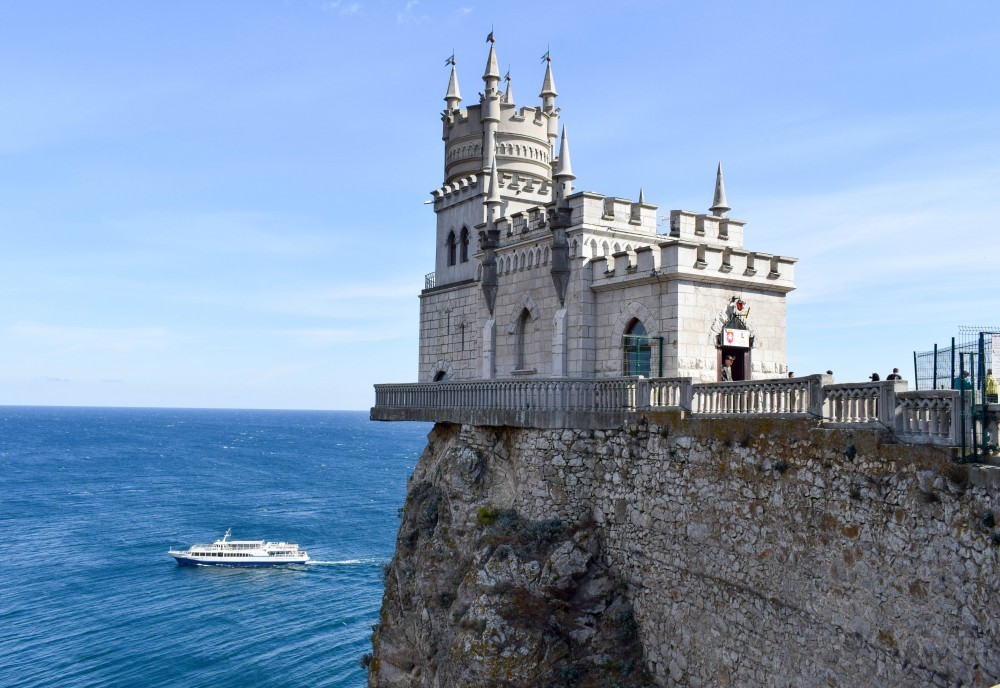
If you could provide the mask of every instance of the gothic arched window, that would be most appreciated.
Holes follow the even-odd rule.
[[[447,239],[448,265],[453,267],[456,263],[456,239],[455,234],[452,230],[448,235]]]
[[[469,230],[464,226],[461,231],[460,244],[460,258],[461,262],[468,262],[469,258],[468,256],[469,252],[469,243],[470,241]]]
[[[623,336],[624,364],[624,375],[629,376],[638,376],[649,377],[651,366],[651,354],[652,350],[646,328],[640,320],[632,319]]]

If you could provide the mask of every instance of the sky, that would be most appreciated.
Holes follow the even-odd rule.
[[[510,68],[517,105],[538,104],[546,50],[550,50],[562,122],[570,129],[576,189],[635,199],[639,190],[666,215],[677,207],[704,213],[711,204],[716,163],[723,161],[731,216],[746,220],[746,248],[798,258],[795,291],[788,296],[788,364],[799,376],[832,369],[838,381],[859,381],[897,366],[912,379],[913,353],[948,343],[962,325],[999,325],[995,290],[1000,280],[1000,2],[982,1],[696,2],[475,2],[303,0],[0,1],[0,405],[49,405],[330,409],[363,409],[374,403],[373,383],[417,380],[418,294],[434,262],[434,216],[426,202],[444,175],[440,116],[449,73],[444,61],[454,52],[465,106],[481,88],[491,28],[502,72]]]

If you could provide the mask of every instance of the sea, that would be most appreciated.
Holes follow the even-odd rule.
[[[177,686],[246,687],[293,686],[363,688],[366,676],[358,661],[369,650],[372,625],[377,622],[383,589],[382,567],[392,558],[406,482],[426,441],[429,423],[372,423],[365,412],[0,407],[0,686],[49,688]],[[313,558],[309,565],[277,568],[179,567],[166,551],[220,539],[229,527],[234,539],[282,540],[299,544]]]

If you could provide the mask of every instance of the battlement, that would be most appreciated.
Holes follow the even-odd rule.
[[[588,230],[602,230],[617,233],[639,234],[654,238],[657,232],[656,223],[658,206],[646,203],[642,200],[636,201],[614,197],[608,197],[592,192],[578,192],[567,199],[569,205],[572,210],[573,226],[579,225]]]
[[[709,214],[700,214],[684,210],[672,210],[670,214],[670,225],[669,234],[672,238],[683,239],[708,243],[726,245],[736,248],[742,248],[744,240],[744,228],[746,221],[725,217],[721,217]]]
[[[794,266],[798,259],[728,247],[672,239],[658,243],[657,248],[639,247],[632,251],[620,251],[607,256],[596,256],[589,261],[593,289],[605,289],[623,286],[625,282],[659,281],[681,279],[697,282],[711,282],[736,288],[749,288],[758,287],[772,292],[787,293],[794,289]]]

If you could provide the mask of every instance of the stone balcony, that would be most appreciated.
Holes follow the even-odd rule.
[[[796,378],[695,384],[690,378],[633,378],[492,380],[376,385],[376,403],[371,412],[372,420],[393,421],[403,420],[545,428],[608,429],[619,427],[636,412],[673,411],[685,417],[729,418],[745,416],[812,419],[827,428],[863,428],[889,430],[903,443],[961,446],[960,392],[952,390],[908,391],[906,381],[894,381],[835,384],[829,375],[814,375]],[[996,405],[990,407],[989,424],[995,438],[997,410]],[[966,444],[971,445],[971,421],[966,424]],[[970,416],[969,399],[964,416]]]

